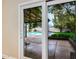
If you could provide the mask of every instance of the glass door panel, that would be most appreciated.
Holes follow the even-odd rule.
[[[34,59],[42,59],[42,7],[41,6],[37,6],[39,7],[35,7],[26,9],[23,10],[24,14],[24,56],[27,57]]]
[[[48,35],[48,39],[49,45],[48,43],[48,48],[49,56],[48,54],[49,58],[47,59],[69,59],[73,56],[74,58],[75,54],[74,54],[75,52],[73,51],[75,51],[69,42],[69,38],[71,38],[72,41],[76,42],[75,34],[76,36],[75,32],[76,34],[76,9],[75,11],[76,7],[75,9],[76,5],[75,1],[71,1],[73,2],[69,2],[58,4],[48,6],[48,22],[49,28]],[[73,53],[74,55],[71,54]]]

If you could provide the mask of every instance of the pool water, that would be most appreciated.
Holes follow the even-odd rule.
[[[42,32],[28,32],[27,35],[42,35]]]
[[[28,31],[27,36],[31,35],[29,36],[34,35],[42,35],[42,32],[29,32]],[[48,35],[50,36],[55,33],[49,32]]]

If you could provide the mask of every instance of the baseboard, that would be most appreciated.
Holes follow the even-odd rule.
[[[6,55],[7,54],[2,54],[2,58],[5,59],[16,59],[16,58]],[[25,57],[23,58],[26,59],[31,59],[33,58]]]
[[[5,59],[16,59],[16,58],[9,56],[5,54],[2,54],[2,58]]]

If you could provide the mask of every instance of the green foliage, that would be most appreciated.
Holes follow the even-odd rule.
[[[32,27],[33,28],[40,26],[41,28],[41,23],[42,19],[41,21],[42,17],[42,13],[40,5],[39,7],[30,8],[26,9],[24,9],[24,22],[29,24],[29,31],[32,31]]]
[[[53,21],[54,27],[61,29],[60,30],[61,33],[63,29],[66,28],[71,30],[71,32],[75,32],[76,23],[75,25],[76,21],[76,19],[75,8],[74,9],[70,7],[75,7],[75,3],[76,2],[70,2],[68,3],[60,4],[54,5],[49,7],[49,13],[53,13],[54,14],[54,18]]]
[[[61,32],[56,32],[47,38],[50,38],[48,39],[59,38],[66,38],[66,39],[70,38],[74,38],[75,40],[75,34],[73,33]]]

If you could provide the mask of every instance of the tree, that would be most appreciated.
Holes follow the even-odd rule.
[[[35,8],[24,9],[24,22],[29,24],[29,31],[33,30],[31,29],[36,27],[39,26],[38,23],[41,25],[41,20],[42,16],[41,18],[42,11],[41,13],[41,7],[33,7]]]
[[[71,2],[69,3],[60,4],[54,5],[49,7],[49,14],[50,12],[54,14],[54,20],[53,18],[54,27],[61,29],[60,30],[61,33],[63,29],[66,28],[70,29],[72,32],[75,32],[76,23],[75,25],[76,21],[75,16],[75,8],[70,8],[75,6],[75,2]]]
[[[61,29],[60,30],[61,33],[62,31],[62,29],[65,28],[65,23],[66,23],[63,17],[64,17],[63,11],[64,13],[63,8],[63,7],[60,3],[60,5],[56,5],[52,6],[52,10],[50,10],[54,15],[53,24],[54,22],[54,27]]]

